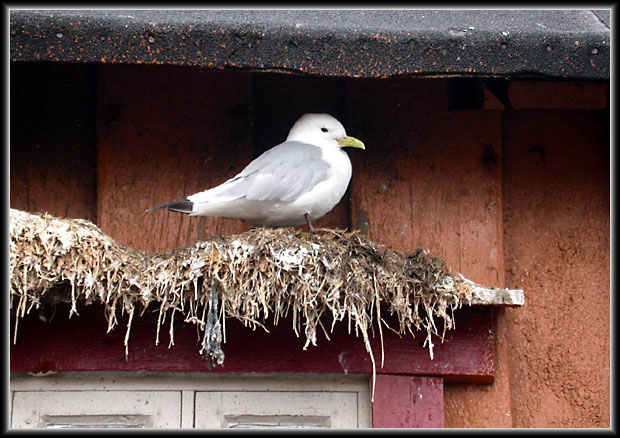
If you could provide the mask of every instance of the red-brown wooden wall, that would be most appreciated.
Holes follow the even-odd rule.
[[[91,219],[118,241],[136,249],[167,250],[187,246],[202,237],[245,231],[247,226],[232,220],[190,217],[162,211],[144,214],[145,208],[192,194],[236,174],[252,157],[285,138],[292,121],[305,112],[331,112],[343,122],[349,134],[364,140],[367,150],[351,152],[354,172],[348,196],[318,226],[360,228],[375,241],[403,252],[425,247],[444,257],[453,270],[487,286],[523,287],[526,291],[526,307],[481,313],[484,325],[492,325],[495,338],[495,382],[491,385],[453,383],[444,385],[445,425],[456,427],[566,426],[605,427],[609,424],[609,156],[607,89],[605,83],[513,83],[509,91],[513,108],[504,108],[488,95],[489,103],[481,109],[450,110],[448,79],[356,79],[307,77],[241,72],[216,72],[170,66],[76,65],[21,63],[11,65],[11,207],[61,216]]]

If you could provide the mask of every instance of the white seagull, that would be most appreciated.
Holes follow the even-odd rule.
[[[329,114],[304,114],[291,128],[286,141],[268,150],[255,159],[238,174],[220,185],[178,200],[151,208],[147,212],[163,208],[195,216],[205,216],[240,219],[254,226],[267,226],[272,227],[302,225],[306,222],[313,233],[312,221],[318,219],[333,209],[343,196],[350,182],[352,167],[348,155],[340,148],[347,147],[366,149],[359,139],[347,136],[343,125]]]

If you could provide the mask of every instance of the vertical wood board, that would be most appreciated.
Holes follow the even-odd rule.
[[[95,220],[96,201],[95,87],[96,66],[50,63],[12,63],[10,67],[10,207],[34,213],[45,212],[55,216]]]
[[[148,250],[170,250],[191,245],[203,237],[240,232],[249,229],[239,221],[216,218],[201,218],[160,210],[145,214],[144,209],[179,199],[219,184],[238,173],[252,158],[251,108],[251,76],[246,73],[234,73],[206,72],[199,69],[165,66],[103,65],[100,70],[99,81],[98,148],[98,193],[97,216],[100,227],[119,242],[135,249]]]
[[[354,161],[351,211],[354,227],[363,230],[374,241],[404,252],[411,252],[418,248],[428,249],[444,258],[454,274],[460,273],[478,283],[493,287],[503,287],[503,234],[501,172],[502,154],[501,112],[484,110],[449,110],[448,80],[399,78],[382,80],[352,80],[349,84],[349,104],[353,129],[361,130],[367,146],[365,153]],[[510,404],[509,394],[501,389],[507,387],[508,374],[495,376],[502,381],[489,389],[478,385],[458,385],[458,390],[453,386],[445,391],[446,406],[483,406],[490,396],[498,409],[490,414],[495,417],[494,424],[502,424],[505,418],[504,411]],[[493,336],[497,335],[492,312],[484,316]],[[496,343],[492,360],[497,360],[504,346]],[[458,414],[451,410],[445,414],[453,417]]]
[[[349,83],[349,106],[356,109],[352,116],[352,127],[361,131],[366,140],[367,149],[362,156],[355,155],[352,191],[352,210],[354,227],[364,230],[372,240],[401,251],[410,252],[418,248],[428,249],[444,258],[454,274],[461,273],[471,280],[492,287],[501,286],[503,271],[501,221],[501,146],[500,113],[493,111],[474,110],[448,111],[446,82],[442,80],[391,79],[380,81],[357,80]]]
[[[377,375],[374,401],[372,407],[372,428],[444,428],[444,420],[443,379],[438,377],[407,376],[397,375]]]

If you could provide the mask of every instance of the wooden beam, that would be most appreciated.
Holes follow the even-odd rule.
[[[317,346],[303,350],[304,338],[294,336],[291,317],[280,321],[277,326],[268,326],[270,333],[245,327],[238,320],[227,319],[225,327],[226,341],[222,345],[225,355],[224,366],[209,370],[205,359],[199,355],[201,337],[193,324],[184,323],[178,316],[174,323],[174,346],[168,348],[169,319],[161,328],[159,347],[155,345],[157,314],[151,307],[141,316],[136,313],[132,323],[127,360],[124,346],[126,315],[119,318],[120,326],[106,334],[107,325],[102,307],[95,304],[88,306],[78,305],[79,316],[68,319],[69,306],[58,306],[52,319],[49,311],[45,316],[52,322],[42,322],[35,311],[20,320],[16,344],[10,346],[10,370],[37,373],[53,371],[124,371],[245,372],[372,374],[372,364],[361,337],[347,331],[346,323],[337,324],[328,339],[319,331]],[[428,347],[423,345],[425,333],[401,337],[383,327],[385,362],[381,369],[381,343],[376,326],[371,343],[378,373],[408,375],[444,376],[448,381],[489,383],[493,381],[494,369],[490,309],[469,308],[456,311],[457,328],[446,333],[444,343],[434,337],[434,359],[430,360]],[[393,328],[398,322],[388,316],[387,321]],[[325,318],[324,325],[329,329],[331,321]],[[382,315],[389,315],[388,309],[384,309]]]

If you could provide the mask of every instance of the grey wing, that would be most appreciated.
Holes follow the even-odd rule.
[[[243,197],[247,199],[261,201],[271,200],[292,201],[312,189],[315,185],[329,177],[329,163],[322,159],[322,152],[319,147],[299,142],[285,142],[267,151],[253,161],[239,174],[227,183],[231,183],[229,189],[222,192],[221,196]]]

